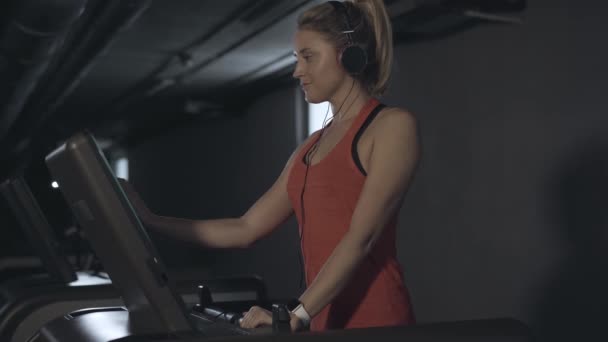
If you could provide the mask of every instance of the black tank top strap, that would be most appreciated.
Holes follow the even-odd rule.
[[[359,128],[353,139],[351,147],[351,152],[353,160],[355,164],[361,173],[365,176],[367,176],[367,172],[363,167],[360,160],[357,148],[358,142],[360,138],[366,129],[371,123],[381,110],[386,107],[384,104],[380,103],[369,113],[367,117],[363,123]]]

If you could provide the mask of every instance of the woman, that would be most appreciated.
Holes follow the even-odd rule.
[[[396,256],[395,240],[397,215],[419,158],[416,123],[413,115],[403,109],[383,107],[376,98],[386,89],[392,62],[392,32],[385,6],[381,0],[359,0],[352,2],[327,2],[309,9],[299,17],[294,42],[297,63],[293,76],[299,80],[308,102],[315,103],[329,101],[334,114],[332,122],[309,137],[292,155],[274,185],[239,219],[189,220],[157,216],[151,213],[133,191],[125,185],[145,225],[187,240],[195,240],[208,247],[219,248],[246,247],[268,234],[295,212],[299,225],[307,288],[291,312],[292,331],[307,329],[318,330],[410,324],[414,322],[414,315]],[[250,328],[271,323],[271,313],[261,307],[252,307],[242,318],[241,327]]]

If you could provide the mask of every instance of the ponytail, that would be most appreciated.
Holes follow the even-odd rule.
[[[352,3],[364,13],[368,21],[370,28],[374,34],[375,44],[369,44],[375,47],[374,51],[368,51],[374,55],[372,59],[375,63],[376,68],[371,68],[374,72],[375,76],[371,83],[367,85],[368,89],[372,95],[382,95],[387,88],[390,77],[393,60],[393,38],[391,21],[384,4],[383,0],[351,0]]]

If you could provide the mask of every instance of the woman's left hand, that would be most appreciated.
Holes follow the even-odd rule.
[[[258,306],[252,306],[248,312],[244,312],[243,317],[240,321],[240,326],[243,328],[255,328],[266,325],[268,326],[272,325],[272,313]],[[299,331],[304,329],[302,322],[297,316],[290,312],[290,325],[292,332]]]
[[[267,325],[272,325],[272,313],[269,311],[262,308],[258,306],[252,306],[248,312],[243,312],[243,317],[240,322],[240,326],[243,328],[256,328],[260,326]]]

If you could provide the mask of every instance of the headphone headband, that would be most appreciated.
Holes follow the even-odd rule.
[[[350,18],[346,7],[342,2],[338,1],[328,1],[329,4],[333,7],[335,11],[339,12],[342,17],[346,27],[346,30],[342,32],[347,35],[347,38],[349,42],[349,46],[354,44],[354,42],[352,38],[351,33],[355,33],[351,26],[350,22]]]
[[[366,51],[360,46],[355,43],[352,34],[354,30],[351,25],[346,5],[339,1],[327,1],[342,17],[346,27],[346,30],[341,32],[347,36],[347,44],[340,53],[340,60],[342,65],[349,74],[353,75],[360,74],[365,68],[368,62]]]

